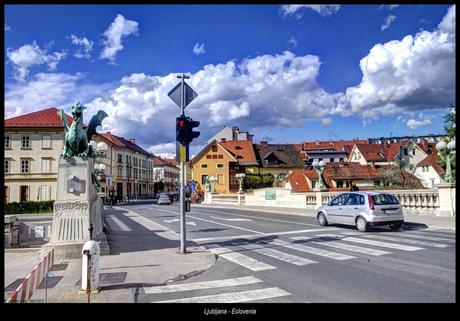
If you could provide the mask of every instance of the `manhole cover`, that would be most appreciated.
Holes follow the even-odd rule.
[[[24,280],[26,278],[19,278],[17,279],[6,287],[4,291],[15,291]]]

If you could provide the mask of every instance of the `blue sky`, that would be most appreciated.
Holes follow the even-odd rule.
[[[5,5],[5,116],[9,117],[53,106],[68,109],[77,98],[88,108],[87,117],[98,109],[104,109],[109,115],[102,129],[130,138],[134,137],[140,145],[157,154],[173,154],[175,149],[174,120],[180,111],[165,94],[177,83],[176,74],[184,72],[193,76],[188,82],[200,96],[185,109],[187,114],[200,121],[201,136],[193,142],[192,155],[200,150],[209,137],[224,126],[237,126],[254,134],[256,142],[266,138],[273,143],[297,143],[303,141],[376,137],[392,135],[414,135],[443,132],[443,116],[455,100],[455,6],[443,5],[401,5],[397,6],[363,5],[318,6],[244,5]]]

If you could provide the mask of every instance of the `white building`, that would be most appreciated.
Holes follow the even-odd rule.
[[[253,135],[250,134],[246,131],[240,131],[239,127],[235,126],[231,128],[227,126],[225,126],[225,127],[209,139],[207,142],[208,146],[213,140],[219,141],[217,142],[223,141],[244,140],[249,140],[252,142]]]
[[[435,184],[438,184],[442,182],[442,178],[445,174],[445,170],[440,166],[439,161],[439,157],[435,151],[426,157],[416,165],[416,169],[414,174],[422,183],[426,188],[434,188]]]

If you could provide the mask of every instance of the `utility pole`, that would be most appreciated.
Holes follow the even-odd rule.
[[[180,248],[182,254],[186,253],[186,229],[185,206],[185,163],[181,157],[180,164],[180,208],[181,230],[181,243]],[[181,102],[180,106],[181,110],[181,117],[185,116],[184,113],[186,97],[185,96],[186,92],[184,84],[185,84],[184,79],[189,79],[190,77],[184,74],[176,76],[181,80]]]

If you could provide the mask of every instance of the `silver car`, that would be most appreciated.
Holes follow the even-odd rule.
[[[159,196],[157,203],[158,205],[165,204],[169,204],[167,205],[171,204],[171,201],[169,196],[165,193],[161,193]]]
[[[322,226],[332,223],[351,225],[355,225],[359,231],[366,232],[370,226],[381,225],[387,225],[393,230],[399,230],[404,222],[404,218],[402,208],[396,197],[391,194],[383,192],[348,192],[337,195],[330,203],[320,206],[316,211],[318,223]]]

